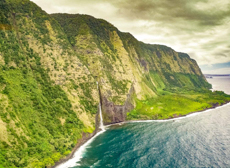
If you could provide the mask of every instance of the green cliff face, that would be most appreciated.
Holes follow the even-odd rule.
[[[195,92],[208,90],[209,86],[195,61],[186,54],[177,52],[166,46],[146,44],[138,41],[129,33],[123,33],[106,21],[85,15],[54,14],[49,15],[36,5],[28,0],[1,0],[0,5],[0,167],[26,167],[30,168],[50,166],[69,153],[82,137],[83,133],[87,135],[96,131],[97,124],[97,107],[101,99],[105,124],[113,123],[131,119],[157,118],[164,118],[164,114],[158,115],[151,109],[156,100],[163,101],[166,94],[167,101],[171,101],[170,94],[178,92]],[[143,108],[147,108],[152,114],[145,114]],[[96,84],[97,80],[99,82],[100,96]],[[137,112],[139,108],[141,115]],[[179,98],[172,101],[179,101]]]
[[[95,129],[95,118],[99,101],[98,91],[95,80],[86,66],[82,64],[77,55],[74,51],[61,27],[55,20],[33,3],[27,0],[22,1],[8,0],[0,2],[0,16],[1,21],[0,40],[0,134],[0,166],[9,167],[45,167],[45,165],[50,165],[57,161],[63,156],[69,153],[81,137],[83,132],[88,133],[92,133]]]
[[[129,33],[123,33],[109,23],[103,20],[94,18],[87,15],[53,14],[52,17],[57,20],[62,27],[68,39],[79,58],[87,67],[91,73],[100,84],[101,91],[104,122],[107,124],[124,121],[126,117],[126,113],[135,107],[136,102],[134,99],[135,96],[139,101],[158,96],[163,90],[175,90],[178,88],[195,89],[208,88],[209,86],[199,68],[195,60],[191,59],[187,54],[179,53],[168,47],[159,45],[152,45],[143,43],[138,41]],[[130,93],[131,89],[134,91]]]

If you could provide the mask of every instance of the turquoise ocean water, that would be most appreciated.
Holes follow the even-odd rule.
[[[221,107],[200,113],[195,113],[183,118],[173,120],[163,121],[141,122],[127,123],[120,125],[109,126],[106,131],[99,135],[90,143],[86,147],[81,154],[81,159],[77,162],[78,166],[71,166],[78,168],[111,168],[137,168],[180,167],[184,168],[189,167],[230,167],[230,103]],[[213,86],[215,90],[223,90],[230,95],[230,77],[216,77],[207,80],[214,85]]]

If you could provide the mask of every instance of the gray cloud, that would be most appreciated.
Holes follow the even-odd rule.
[[[176,21],[180,21],[180,19],[188,21],[193,21],[197,23],[202,26],[206,26],[220,25],[224,19],[230,16],[230,5],[226,3],[226,9],[218,9],[217,11],[218,6],[212,6],[208,9],[207,7],[214,1],[210,2],[207,0],[194,0],[190,1],[186,0],[141,0],[143,1],[137,0],[115,0],[111,2],[119,8],[121,13],[127,17],[140,19],[164,21],[172,22]],[[201,9],[205,6],[207,9]]]
[[[197,60],[198,64],[212,64],[230,61],[230,42],[229,38],[230,34],[230,2],[223,0],[154,0],[91,0],[57,0],[53,1],[41,0],[32,0],[49,13],[55,13],[59,12],[88,14],[98,18],[105,19],[122,31],[129,32],[134,35],[137,39],[147,43],[158,44],[163,44],[172,47],[177,51],[186,52],[193,58]]]

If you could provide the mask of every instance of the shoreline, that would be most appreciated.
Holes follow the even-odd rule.
[[[85,150],[87,145],[88,145],[98,136],[106,131],[107,130],[101,130],[95,134],[90,138],[84,142],[83,143],[81,146],[79,142],[79,144],[74,151],[71,152],[71,156],[68,157],[70,158],[66,158],[59,163],[56,163],[58,164],[53,167],[58,168],[67,168],[79,165],[77,163],[82,157],[82,155],[84,151]]]
[[[70,160],[74,158],[76,152],[80,150],[81,147],[84,147],[84,145],[88,145],[92,140],[102,133],[106,131],[107,130],[103,131],[99,130],[94,130],[96,131],[92,133],[87,135],[88,134],[83,134],[82,138],[81,138],[77,144],[73,149],[69,155],[64,158],[60,159],[59,161],[55,163],[55,165],[50,168],[57,168],[62,165],[63,165],[69,161]],[[181,119],[186,118],[190,116],[193,116],[193,114],[200,114],[203,112],[207,112],[210,110],[215,109],[219,107],[224,107],[222,106],[230,104],[230,101],[228,101],[220,105],[218,103],[214,104],[213,105],[212,107],[197,111],[194,111],[189,113],[185,115],[180,115],[164,119],[152,120],[133,120],[120,122],[107,125],[105,125],[105,128],[107,128],[114,125],[119,125],[127,123],[142,122],[162,122],[173,121],[176,119]],[[76,162],[75,160],[75,166],[76,164],[77,160]]]
[[[57,162],[56,161],[54,166],[51,166],[51,168],[56,168],[61,165],[68,161],[69,160],[73,158],[76,151],[80,149],[79,148],[83,145],[88,141],[94,137],[97,133],[96,131],[92,133],[87,135],[88,134],[83,133],[82,137],[76,145],[72,150],[70,154],[61,159]]]
[[[174,120],[186,118],[194,115],[195,114],[197,115],[202,113],[204,112],[208,112],[210,110],[222,107],[226,105],[230,104],[230,101],[226,101],[226,102],[220,105],[218,104],[214,104],[212,107],[197,111],[195,111],[188,113],[185,115],[181,115],[168,118],[163,119],[151,120],[132,120],[120,122],[107,125],[105,125],[105,128],[107,128],[111,126],[124,124],[127,123],[143,122],[163,122],[172,121]]]
[[[96,119],[95,124],[95,129],[92,133],[88,133],[82,132],[82,138],[78,140],[77,144],[75,146],[71,151],[71,153],[63,158],[62,157],[59,161],[55,162],[56,163],[52,166],[48,168],[57,168],[62,165],[66,163],[70,160],[73,159],[77,151],[79,151],[81,147],[91,140],[100,132],[102,131],[99,129],[98,120],[98,114],[96,114],[95,121]]]
[[[205,112],[209,112],[209,110],[216,109],[221,107],[225,107],[223,106],[230,104],[230,101],[228,101],[220,105],[218,104],[213,105],[212,107],[197,111],[195,111],[188,113],[184,115],[181,115],[177,116],[164,119],[152,120],[131,120],[123,123],[138,122],[162,122],[171,121],[179,119],[188,118],[186,117],[194,116],[194,114],[199,115],[197,114],[201,114]],[[112,124],[115,125],[116,125],[116,124]],[[116,123],[118,124],[120,123]]]

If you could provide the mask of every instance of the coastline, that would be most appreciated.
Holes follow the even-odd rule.
[[[85,145],[87,145],[95,138],[102,133],[106,131],[107,130],[103,131],[96,129],[93,133],[89,134],[83,133],[83,135],[82,137],[77,144],[73,149],[69,155],[64,158],[60,159],[59,161],[55,163],[55,165],[50,168],[58,168],[58,166],[60,166],[66,163],[70,160],[74,158],[75,154],[79,149]],[[176,119],[182,119],[191,116],[193,116],[193,114],[200,114],[203,112],[207,112],[210,110],[215,109],[219,107],[224,107],[222,106],[230,104],[230,101],[226,101],[226,102],[220,105],[218,103],[214,104],[213,105],[212,107],[197,111],[194,111],[189,113],[185,115],[176,115],[173,117],[168,118],[164,119],[154,120],[133,120],[120,122],[107,125],[105,125],[105,128],[107,128],[114,125],[118,125],[127,123],[140,122],[162,122],[173,121]]]
[[[163,122],[172,121],[177,119],[181,119],[196,115],[201,114],[204,112],[209,112],[209,110],[210,110],[223,107],[226,105],[230,104],[230,101],[228,101],[220,105],[218,104],[214,104],[212,107],[197,111],[195,111],[188,113],[185,115],[181,115],[177,116],[164,119],[152,120],[133,120],[122,122],[123,123],[139,122]],[[116,124],[111,124],[114,125],[121,124],[119,123],[114,123]],[[111,126],[111,125],[108,125],[108,127]]]
[[[96,131],[92,133],[87,135],[86,133],[83,133],[81,140],[80,138],[76,145],[72,150],[70,154],[65,157],[61,159],[57,162],[55,162],[55,165],[50,168],[57,168],[57,166],[61,166],[59,165],[63,164],[74,157],[75,152],[83,145],[89,140],[95,136],[97,132]]]
[[[226,102],[220,105],[217,103],[212,105],[214,106],[208,108],[204,108],[206,109],[196,111],[190,112],[189,113],[185,115],[181,115],[169,118],[168,118],[165,120],[173,119],[177,118],[186,117],[192,114],[196,113],[200,113],[204,112],[208,110],[215,109],[219,107],[221,107],[230,103],[230,101],[226,101]],[[164,120],[166,119],[161,119]]]
[[[121,122],[110,124],[105,126],[105,128],[107,128],[111,126],[124,124],[127,123],[143,122],[164,122],[171,121],[179,119],[181,119],[196,115],[200,114],[204,112],[209,112],[209,110],[210,110],[223,107],[224,106],[230,104],[230,101],[226,101],[226,102],[220,105],[217,103],[218,104],[213,104],[213,106],[212,107],[197,111],[195,111],[188,113],[185,115],[181,115],[168,118],[155,120],[132,120]]]
[[[63,158],[62,158],[52,166],[49,168],[57,168],[61,165],[65,164],[66,163],[71,159],[74,158],[76,152],[84,145],[95,137],[95,135],[97,135],[101,130],[99,128],[99,123],[98,112],[95,117],[95,131],[94,129],[93,133],[84,133],[83,131],[82,136],[82,138],[78,140],[77,144],[75,146],[71,151],[71,153]]]

